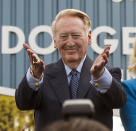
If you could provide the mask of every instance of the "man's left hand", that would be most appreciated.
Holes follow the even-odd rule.
[[[107,46],[101,54],[97,57],[92,66],[90,70],[90,71],[92,75],[94,80],[100,79],[98,78],[101,77],[101,76],[104,72],[104,68],[105,66],[108,62],[109,58],[109,54],[110,46]]]

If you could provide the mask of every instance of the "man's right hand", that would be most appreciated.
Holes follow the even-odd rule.
[[[45,70],[45,66],[43,60],[40,59],[31,49],[27,44],[23,44],[23,46],[25,49],[28,55],[30,62],[31,65],[30,66],[32,74],[36,79],[40,79],[42,76],[43,71]]]

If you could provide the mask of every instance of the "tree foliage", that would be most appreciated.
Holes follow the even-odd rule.
[[[22,131],[22,130],[27,128],[28,129],[30,130],[28,131],[34,131],[34,124],[33,111],[22,111],[18,110],[16,106],[15,99],[14,97],[8,96],[0,95],[0,131]]]

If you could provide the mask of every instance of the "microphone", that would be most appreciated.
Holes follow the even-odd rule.
[[[65,100],[62,106],[62,110],[63,118],[65,119],[69,119],[75,117],[73,118],[78,117],[83,117],[92,118],[95,112],[95,108],[93,102],[89,99],[72,99],[68,100]]]

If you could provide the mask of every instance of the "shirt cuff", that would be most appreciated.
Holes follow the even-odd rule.
[[[95,87],[96,87],[96,90],[101,92],[102,93],[108,92],[107,91],[110,87],[112,83],[112,77],[109,71],[105,68],[104,72],[100,78],[96,80],[94,80],[92,75],[91,74],[91,79],[90,83]]]
[[[30,72],[30,67],[27,72],[26,77],[29,87],[36,91],[40,88],[40,86],[43,82],[43,77],[39,80],[38,80],[32,76]]]

